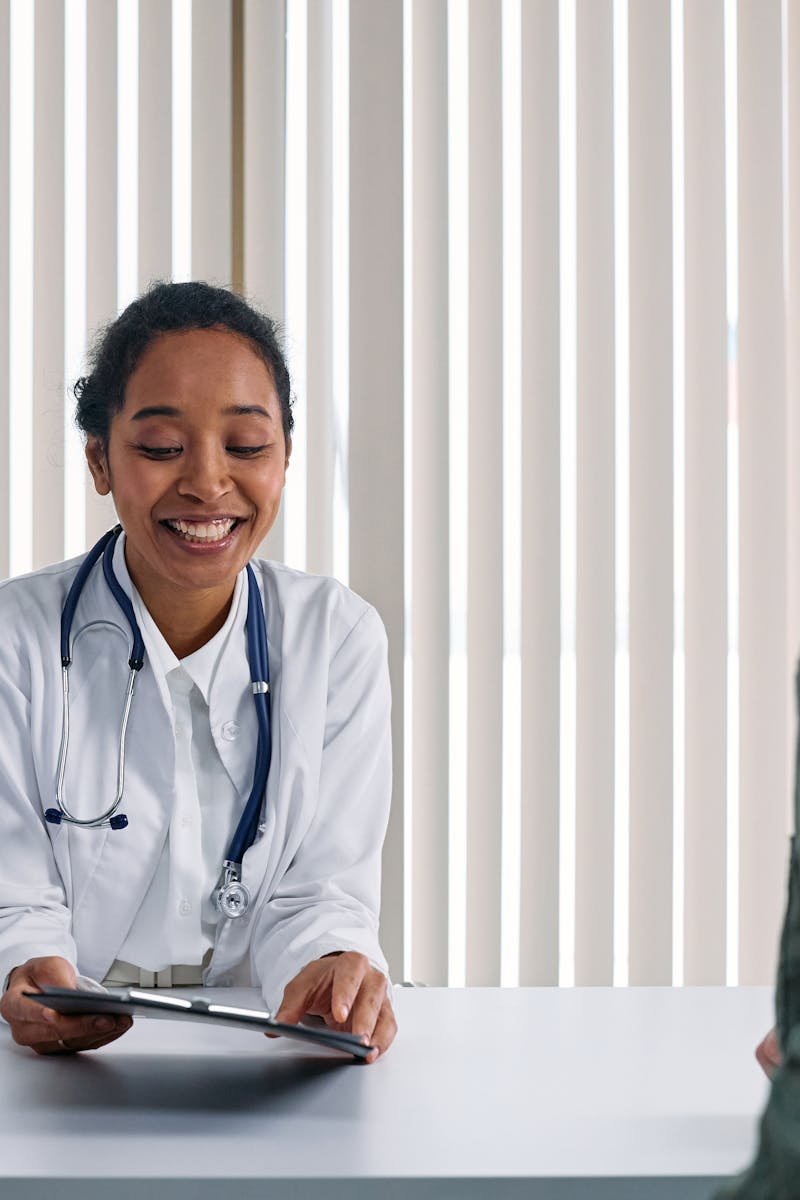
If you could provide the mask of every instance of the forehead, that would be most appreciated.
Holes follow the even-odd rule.
[[[147,347],[126,384],[124,407],[126,411],[137,405],[169,402],[181,406],[202,401],[204,407],[215,403],[222,407],[245,398],[256,399],[279,416],[280,406],[269,368],[249,340],[225,329],[197,329],[161,334]]]

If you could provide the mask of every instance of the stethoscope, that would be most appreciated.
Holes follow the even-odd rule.
[[[77,573],[64,603],[61,620],[62,706],[62,728],[56,779],[56,807],[45,810],[45,821],[56,825],[66,822],[77,827],[123,829],[129,824],[126,814],[117,811],[123,799],[126,735],[136,678],[144,663],[144,644],[130,599],[117,580],[113,567],[114,546],[122,530],[119,524],[103,536],[86,556]],[[82,819],[71,813],[64,799],[64,784],[69,736],[69,671],[72,661],[70,634],[80,595],[91,571],[101,556],[104,577],[131,629],[133,644],[128,662],[129,670],[119,737],[116,792],[113,802],[104,812],[94,818]],[[214,894],[215,905],[224,916],[234,918],[245,915],[250,905],[250,894],[241,881],[243,854],[254,843],[258,830],[261,805],[265,792],[271,756],[270,712],[268,698],[270,689],[266,623],[259,589],[252,567],[247,564],[248,604],[246,622],[248,657],[258,730],[256,756],[252,789],[224,861],[222,873]]]

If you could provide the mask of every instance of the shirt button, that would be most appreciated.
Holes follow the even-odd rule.
[[[192,909],[191,903],[184,899],[180,903],[178,907],[180,915],[187,916],[191,913]]]
[[[188,735],[188,729],[187,725],[182,722],[178,722],[175,727],[177,736],[181,738],[186,738]]]
[[[184,814],[181,818],[181,827],[190,827],[192,824],[192,816],[188,814]]]
[[[238,736],[239,732],[239,727],[237,723],[232,721],[230,721],[223,724],[221,728],[222,737],[226,740],[231,741],[235,740]]]

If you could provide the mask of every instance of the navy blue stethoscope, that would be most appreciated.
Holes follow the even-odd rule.
[[[144,663],[144,644],[130,599],[117,580],[113,567],[114,546],[122,530],[118,525],[103,536],[86,556],[77,573],[66,598],[61,615],[62,729],[56,780],[56,807],[45,810],[45,821],[56,825],[66,822],[77,827],[123,829],[128,825],[128,817],[118,810],[123,798],[126,734],[137,675]],[[71,813],[64,799],[64,784],[69,736],[69,671],[72,661],[71,630],[80,595],[91,571],[100,558],[106,583],[129,624],[133,639],[118,746],[116,794],[109,808],[94,818],[82,819]],[[223,870],[214,894],[215,905],[224,916],[233,918],[245,915],[250,905],[249,892],[241,881],[243,856],[257,836],[262,800],[265,794],[271,755],[271,738],[269,696],[270,689],[266,623],[259,589],[252,567],[247,564],[248,604],[246,622],[248,657],[258,730],[256,756],[252,789],[223,863]]]

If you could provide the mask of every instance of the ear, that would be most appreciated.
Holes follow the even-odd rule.
[[[102,496],[110,494],[111,490],[110,477],[106,453],[103,444],[100,439],[94,436],[89,436],[85,446],[85,454],[88,466],[93,479],[96,492]]]
[[[292,447],[292,441],[291,436],[285,436],[285,471],[289,466]]]

